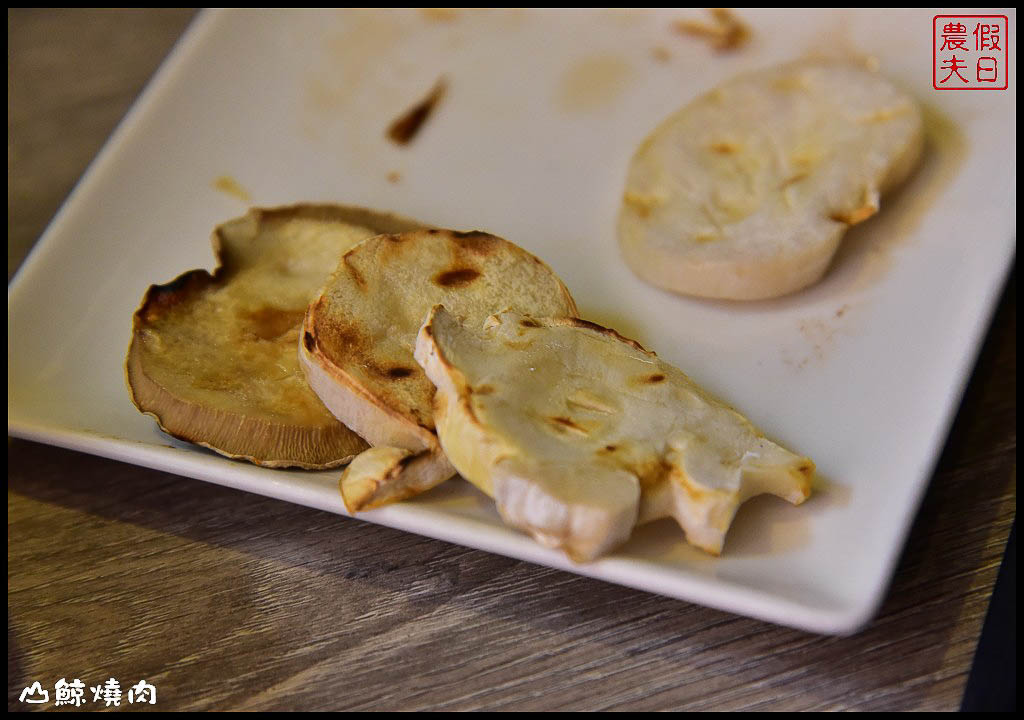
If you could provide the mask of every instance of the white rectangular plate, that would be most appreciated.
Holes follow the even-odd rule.
[[[343,514],[334,473],[279,472],[249,466],[170,440],[132,406],[124,386],[122,365],[134,310],[148,285],[212,263],[208,237],[213,225],[244,212],[240,200],[213,188],[215,178],[231,176],[261,205],[330,200],[387,209],[444,226],[495,231],[542,257],[565,279],[585,316],[636,338],[747,414],[772,437],[816,460],[821,476],[815,496],[799,508],[765,497],[741,509],[720,559],[692,550],[669,520],[647,526],[613,557],[578,566],[502,525],[489,500],[460,480],[423,497],[360,516],[366,520],[816,632],[850,633],[870,619],[882,597],[962,392],[1015,247],[1015,66],[1008,91],[942,92],[931,89],[931,15],[926,11],[742,12],[756,33],[750,46],[725,54],[672,30],[672,19],[701,16],[698,11],[480,11],[439,19],[417,12],[223,11],[205,13],[186,35],[75,190],[9,288],[9,433],[143,465]],[[627,161],[640,141],[669,113],[730,75],[823,50],[876,57],[882,70],[929,105],[929,143],[923,167],[904,189],[884,200],[882,214],[851,232],[825,281],[804,293],[768,303],[735,304],[684,299],[653,289],[632,276],[618,258],[614,227]],[[451,82],[448,95],[411,146],[399,149],[383,137],[387,124],[443,75]]]

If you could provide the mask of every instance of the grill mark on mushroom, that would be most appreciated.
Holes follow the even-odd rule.
[[[590,392],[583,389],[578,389],[566,398],[566,404],[575,408],[605,414],[611,414],[616,412],[616,408],[606,400],[597,396]]]
[[[480,271],[472,268],[457,268],[439,273],[433,280],[438,285],[451,288],[456,287],[465,287],[480,277],[481,275]]]
[[[591,321],[580,318],[570,318],[569,323],[577,327],[584,328],[596,331],[602,334],[606,334],[620,341],[628,344],[636,349],[649,355],[655,357],[656,353],[645,348],[637,341],[627,338],[613,329],[605,327]]]
[[[449,234],[451,238],[460,249],[469,251],[475,254],[483,256],[489,255],[500,247],[502,240],[490,234],[480,231],[451,231]]]
[[[575,422],[570,418],[562,416],[552,416],[546,419],[558,430],[562,432],[572,432],[581,436],[588,436],[589,432],[583,427]]]
[[[367,286],[366,282],[357,268],[351,264],[349,257],[349,253],[346,253],[341,260],[344,268],[352,277],[357,286],[362,290],[366,290]]]
[[[730,141],[717,141],[712,143],[709,147],[711,151],[717,154],[728,155],[738,153],[740,149],[740,144]]]
[[[830,219],[849,225],[853,225],[863,221],[871,217],[877,212],[877,208],[870,205],[866,205],[849,211],[835,211],[830,214]]]
[[[274,340],[284,335],[298,326],[302,321],[305,310],[288,310],[269,306],[265,306],[255,310],[246,312],[244,316],[245,320],[245,331],[262,340]]]
[[[806,172],[799,172],[783,181],[780,186],[780,189],[784,189],[795,183],[799,182],[805,179],[810,175]]]

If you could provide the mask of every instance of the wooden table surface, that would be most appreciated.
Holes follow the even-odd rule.
[[[883,608],[868,628],[850,638],[821,637],[177,476],[23,441],[8,440],[8,673],[10,709],[50,708],[20,703],[20,691],[36,680],[50,689],[62,676],[95,685],[112,676],[126,688],[143,678],[158,688],[157,709],[374,709],[860,709],[864,710],[957,709],[1015,512],[1015,281],[1011,278]],[[189,11],[8,11],[9,73],[8,199],[9,277],[193,14]]]

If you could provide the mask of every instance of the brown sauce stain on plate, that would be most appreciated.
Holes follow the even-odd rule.
[[[652,48],[651,53],[652,58],[657,61],[663,63],[668,63],[672,58],[671,52],[663,46],[656,46]]]
[[[882,196],[878,214],[850,230],[844,238],[834,261],[834,269],[841,269],[842,264],[857,259],[858,271],[853,280],[853,289],[861,289],[874,283],[885,273],[895,259],[894,251],[906,245],[920,226],[923,219],[947,189],[959,171],[968,153],[968,143],[965,135],[952,119],[928,104],[922,104],[925,137],[922,156],[917,168],[903,184]]]
[[[253,200],[251,194],[235,179],[228,175],[222,175],[213,181],[212,186],[219,191],[232,196],[240,200],[247,205],[253,205]]]
[[[459,15],[459,9],[455,8],[420,8],[419,11],[421,16],[426,20],[432,22],[451,22],[456,20]]]
[[[634,73],[632,65],[623,58],[613,54],[600,54],[582,58],[569,67],[561,79],[557,97],[557,104],[561,109],[572,112],[591,112],[605,108],[613,104],[624,93]]]
[[[310,142],[337,144],[339,140],[351,137],[359,141],[344,144],[345,148],[366,155],[367,163],[378,149],[365,142],[365,135],[379,132],[380,116],[362,109],[377,105],[371,100],[384,101],[389,105],[401,101],[395,96],[400,90],[387,81],[397,72],[395,61],[398,51],[421,22],[410,23],[402,12],[381,12],[363,9],[340,12],[334,20],[326,19],[330,26],[324,30],[324,38],[311,65],[295,78],[296,86],[302,88],[302,102],[298,108],[297,125],[304,138]]]
[[[446,78],[442,76],[437,81],[426,97],[415,104],[391,123],[387,130],[387,137],[399,145],[407,145],[417,136],[423,126],[433,113],[436,107],[446,94],[448,85]]]
[[[751,29],[743,22],[728,8],[710,8],[712,22],[689,19],[678,20],[673,25],[674,30],[680,34],[693,36],[707,41],[717,50],[724,51],[737,49],[748,43],[751,37]]]

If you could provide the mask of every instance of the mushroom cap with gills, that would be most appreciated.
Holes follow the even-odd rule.
[[[272,209],[256,209],[215,229],[212,240],[217,266],[213,273],[195,269],[164,285],[151,285],[134,317],[132,339],[126,362],[126,379],[133,402],[141,412],[152,416],[166,433],[231,457],[270,467],[329,468],[345,463],[368,445],[329,413],[308,385],[298,363],[296,347],[305,310],[345,251],[373,235],[422,227],[422,223],[361,208],[331,205],[299,205]]]

